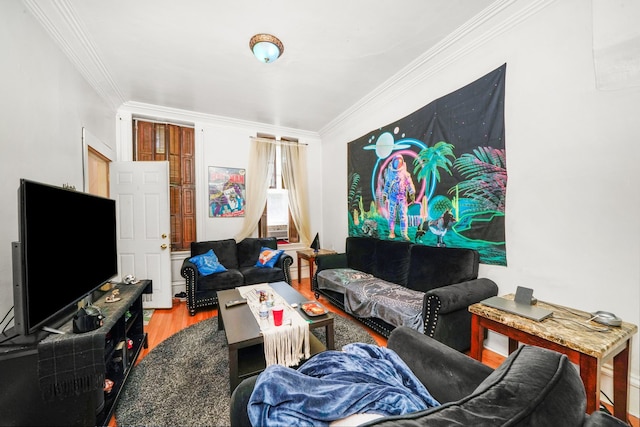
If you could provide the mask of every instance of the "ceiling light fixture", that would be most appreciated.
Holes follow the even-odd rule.
[[[268,34],[255,34],[250,40],[250,48],[257,59],[265,63],[271,63],[278,59],[284,51],[284,47],[281,41],[275,36]]]

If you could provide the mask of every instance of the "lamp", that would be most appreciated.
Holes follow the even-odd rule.
[[[250,40],[250,48],[258,60],[265,63],[271,63],[278,59],[284,51],[284,47],[281,41],[275,36],[268,34],[255,34]]]

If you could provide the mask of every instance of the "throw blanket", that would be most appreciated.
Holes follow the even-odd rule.
[[[247,303],[260,327],[263,337],[266,366],[277,364],[285,366],[297,366],[302,360],[310,357],[309,325],[294,309],[267,284],[257,284],[237,288],[241,296],[247,299]],[[283,322],[281,326],[274,326],[272,312],[267,319],[261,319],[259,315],[259,290],[273,295],[275,305],[280,305],[284,307]]]
[[[319,289],[325,289],[344,294],[344,311],[360,318],[379,318],[396,327],[407,326],[420,332],[424,332],[424,323],[422,315],[423,302],[425,293],[418,291],[377,278],[370,274],[347,268],[336,268],[319,271],[317,275],[317,281]]]
[[[331,422],[354,414],[369,413],[384,415],[400,415],[440,405],[394,351],[386,348],[362,343],[355,343],[344,346],[342,351],[326,351],[318,354],[305,363],[297,370],[276,365],[268,367],[259,376],[248,404],[248,414],[252,425],[286,426],[299,425],[328,426]]]

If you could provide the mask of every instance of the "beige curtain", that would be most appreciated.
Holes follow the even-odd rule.
[[[307,186],[307,158],[306,145],[291,143],[286,143],[281,145],[282,157],[282,169],[284,185],[288,191],[289,207],[301,241],[305,246],[309,246],[311,241],[308,195]]]
[[[249,166],[247,170],[245,214],[242,228],[234,238],[238,242],[252,235],[256,228],[263,213],[267,198],[267,191],[269,187],[269,168],[273,164],[275,156],[275,144],[263,143],[255,139],[251,139],[250,144],[250,151]]]

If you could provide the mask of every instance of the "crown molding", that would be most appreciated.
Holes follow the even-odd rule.
[[[157,105],[133,101],[127,101],[122,104],[119,110],[131,113],[133,117],[140,118],[147,118],[159,120],[172,120],[187,124],[196,125],[208,124],[218,126],[225,126],[246,129],[251,132],[266,132],[284,136],[295,137],[307,140],[320,140],[320,135],[316,132],[303,130],[294,128],[284,127],[257,122],[210,114]]]
[[[374,105],[386,104],[400,97],[456,61],[513,28],[556,1],[557,0],[498,0],[459,28],[375,89],[318,131],[320,135],[326,135],[335,131],[352,117],[366,110]]]
[[[37,2],[33,0],[22,0],[29,11],[59,47],[89,84],[112,108],[116,108],[125,101],[121,91],[115,82],[102,61],[94,43],[68,0],[52,0],[45,2]]]

